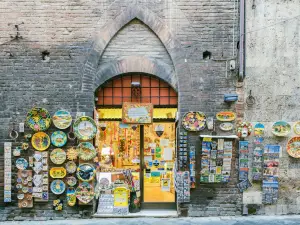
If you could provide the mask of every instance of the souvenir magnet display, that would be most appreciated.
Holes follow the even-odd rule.
[[[286,136],[291,132],[291,128],[290,124],[284,121],[277,121],[279,122],[275,122],[272,127],[272,133],[276,136]]]
[[[50,158],[53,163],[56,164],[60,165],[61,164],[65,162],[66,158],[66,152],[63,150],[59,148],[57,148],[53,150],[50,154]]]
[[[200,112],[189,112],[185,114],[182,119],[182,124],[183,128],[187,130],[188,131],[199,131],[203,130],[206,126],[206,117],[204,113]]]
[[[46,109],[42,108],[34,107],[36,108],[32,108],[28,113],[26,119],[26,123],[32,130],[37,131],[43,131],[47,130],[50,126],[51,122],[51,118],[49,113]]]
[[[239,137],[243,137],[244,138],[248,136],[252,133],[252,124],[248,122],[239,122],[237,126],[237,134]]]
[[[51,177],[54,178],[63,178],[65,177],[67,173],[65,168],[61,167],[54,167],[50,169],[50,173],[49,171]]]
[[[63,110],[56,111],[52,118],[53,123],[55,127],[57,127],[59,129],[64,129],[68,128],[71,124],[72,122],[72,118],[71,114],[67,111]]]
[[[39,151],[43,151],[47,149],[50,145],[50,138],[46,133],[42,132],[39,132],[34,134],[31,140],[32,145],[35,149]]]
[[[76,192],[76,196],[78,200],[85,204],[89,203],[94,197],[94,189],[89,183],[85,182],[83,182],[77,187]]]
[[[236,116],[236,114],[232,112],[228,111],[223,111],[225,112],[220,112],[216,114],[216,115],[217,120],[224,122],[229,122],[235,120]]]
[[[77,168],[76,163],[74,161],[71,161],[67,162],[65,166],[66,166],[66,169],[68,173],[75,173]]]
[[[28,163],[26,159],[22,158],[20,158],[16,160],[16,167],[20,170],[24,170],[28,167]]]
[[[299,121],[295,123],[293,128],[295,133],[295,134],[300,135],[300,121]]]
[[[82,181],[88,182],[94,179],[94,178],[96,171],[94,167],[90,164],[86,163],[82,164],[80,164],[77,169],[77,175],[78,179],[80,179]]]
[[[96,150],[92,144],[88,142],[84,142],[80,143],[77,147],[77,151],[80,159],[85,160],[85,161],[93,159],[96,155],[97,154]]]
[[[233,128],[233,124],[228,122],[224,122],[226,123],[221,123],[220,125],[220,129],[223,131],[231,131]]]
[[[287,152],[291,157],[296,158],[300,158],[300,137],[294,137],[290,139],[287,144]]]
[[[53,180],[50,186],[51,191],[55,194],[58,195],[62,194],[65,190],[65,184],[62,180],[56,179],[57,180]]]
[[[62,131],[56,131],[52,133],[51,138],[51,142],[54,146],[59,147],[61,147],[65,145],[67,141],[67,135]]]
[[[94,138],[97,132],[97,127],[95,121],[91,118],[87,116],[82,116],[76,120],[73,126],[75,136],[80,140],[85,141],[90,140]]]

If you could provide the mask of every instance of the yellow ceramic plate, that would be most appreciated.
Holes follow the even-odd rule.
[[[54,167],[50,169],[50,176],[53,178],[63,178],[65,177],[67,173],[65,168],[61,167]]]
[[[32,145],[35,149],[39,151],[43,151],[47,149],[50,145],[51,141],[50,143],[50,138],[46,133],[42,132],[38,132],[36,133],[32,136],[32,137],[31,141]]]

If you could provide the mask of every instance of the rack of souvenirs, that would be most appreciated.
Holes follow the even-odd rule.
[[[238,138],[235,136],[217,136],[199,135],[202,139],[202,145],[201,143],[202,149],[201,160],[200,183],[214,183],[229,182],[230,178],[231,171],[232,157],[232,153],[234,149],[234,139]]]
[[[180,171],[175,173],[175,187],[177,195],[177,199],[178,203],[190,202],[190,175],[189,171]]]

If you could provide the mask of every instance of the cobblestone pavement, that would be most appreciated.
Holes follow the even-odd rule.
[[[193,217],[181,218],[114,218],[93,219],[83,220],[63,220],[41,221],[22,221],[4,222],[0,223],[2,225],[107,225],[147,225],[209,225],[300,225],[300,216],[256,216],[254,217],[220,217],[198,218]]]

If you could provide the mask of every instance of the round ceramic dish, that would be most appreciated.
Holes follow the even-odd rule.
[[[50,158],[53,163],[59,165],[65,162],[66,158],[66,152],[63,150],[59,148],[57,148],[53,150],[50,154]]]
[[[206,117],[204,113],[200,112],[189,112],[185,114],[182,119],[182,124],[183,128],[187,130],[188,131],[200,131],[204,129],[205,129],[206,125]]]
[[[35,149],[39,151],[43,151],[47,149],[50,145],[50,139],[48,135],[45,133],[43,132],[39,132],[34,134],[31,140],[32,145]]]
[[[67,184],[72,187],[76,185],[77,181],[76,177],[72,176],[68,177],[66,179]]]
[[[74,133],[76,137],[80,140],[85,141],[90,140],[94,138],[97,132],[97,127],[95,122],[92,118],[85,116],[78,118],[75,122],[73,126]]]
[[[96,171],[94,167],[90,164],[86,163],[82,164],[80,164],[77,168],[77,176],[79,180],[83,181],[88,182],[94,179],[94,178]]]
[[[46,109],[37,107],[34,107],[36,108],[32,108],[27,114],[26,120],[26,124],[33,130],[36,131],[43,131],[47,130],[50,126],[51,122],[51,118],[49,113]]]
[[[66,187],[64,182],[62,180],[56,179],[57,180],[53,180],[50,186],[51,191],[55,194],[58,195],[62,194],[65,190],[65,186]]]
[[[75,173],[77,168],[77,166],[75,162],[74,161],[70,161],[68,162],[67,162],[65,166],[66,166],[66,169],[68,173]]]
[[[20,170],[24,170],[28,167],[28,163],[26,159],[22,158],[20,158],[16,160],[16,167]]]
[[[59,129],[64,129],[68,128],[71,124],[72,122],[72,118],[71,114],[67,111],[63,110],[56,111],[52,118],[53,123],[55,127],[57,127]]]
[[[231,131],[233,128],[233,124],[231,123],[225,122],[227,123],[221,123],[220,125],[220,129],[223,131]]]
[[[258,137],[262,137],[264,134],[265,126],[263,124],[259,123],[257,123],[254,127],[254,136]]]
[[[291,128],[290,124],[284,121],[277,121],[279,122],[275,122],[272,127],[272,133],[276,136],[286,136],[291,132]]]
[[[94,198],[94,189],[89,183],[85,182],[83,182],[77,187],[76,191],[76,195],[77,199],[83,203],[87,204],[88,203]]]
[[[300,121],[299,121],[295,123],[293,128],[295,133],[295,134],[300,135]]]
[[[67,135],[62,131],[56,131],[52,133],[51,138],[51,142],[54,146],[59,147],[61,147],[65,145],[67,141]]]
[[[291,157],[296,158],[300,158],[300,137],[295,137],[291,138],[288,142],[287,147],[287,152]]]
[[[96,150],[92,144],[88,142],[84,142],[80,143],[77,147],[77,151],[80,159],[85,160],[85,161],[93,159],[96,155],[97,154]]]

